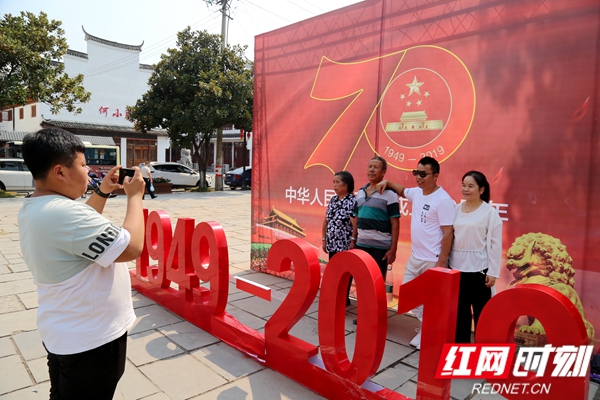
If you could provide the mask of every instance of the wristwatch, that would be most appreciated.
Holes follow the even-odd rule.
[[[93,189],[96,194],[103,198],[109,198],[110,194],[111,193],[106,194],[101,191],[99,186],[95,186],[94,189]]]

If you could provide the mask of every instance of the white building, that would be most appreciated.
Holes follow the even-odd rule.
[[[167,133],[163,130],[151,130],[146,134],[136,131],[132,123],[126,119],[126,106],[132,106],[148,89],[148,81],[153,71],[153,66],[138,62],[143,45],[129,45],[111,41],[88,34],[82,27],[87,45],[87,53],[69,49],[63,60],[66,72],[69,76],[84,74],[84,88],[92,93],[90,102],[79,105],[83,111],[77,115],[64,111],[52,116],[49,105],[33,102],[24,106],[2,110],[0,122],[0,138],[9,136],[5,132],[14,132],[10,137],[19,132],[33,132],[43,127],[58,127],[83,136],[112,138],[121,151],[121,164],[131,167],[147,160],[166,161],[178,161],[180,156],[180,149],[171,149]],[[224,164],[234,167],[241,166],[240,156],[241,144],[238,130],[224,131]],[[214,152],[211,147],[211,157],[214,166]]]

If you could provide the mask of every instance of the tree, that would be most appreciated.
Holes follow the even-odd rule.
[[[143,132],[158,127],[166,129],[173,145],[192,149],[198,161],[203,181],[202,185],[206,187],[206,172],[210,140],[216,130],[227,124],[241,125],[246,129],[251,129],[252,121],[253,75],[251,65],[249,69],[244,56],[245,47],[237,46],[227,46],[221,51],[221,37],[202,31],[192,31],[189,27],[178,33],[176,49],[170,49],[162,57],[148,81],[150,88],[134,106],[128,107],[130,120]]]
[[[64,64],[58,62],[67,51],[68,47],[60,21],[48,20],[47,15],[43,12],[38,16],[30,12],[21,12],[20,17],[7,14],[0,21],[0,108],[8,106],[21,106],[27,104],[27,100],[35,100],[49,105],[51,112],[55,114],[64,107],[68,112],[80,113],[81,109],[76,104],[88,102],[92,93],[86,92],[82,84],[84,76],[80,74],[72,78],[64,72]]]

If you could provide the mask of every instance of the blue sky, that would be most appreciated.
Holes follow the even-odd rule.
[[[161,54],[168,48],[174,46],[176,33],[189,25],[194,29],[203,30],[217,34],[221,34],[221,15],[216,5],[208,6],[204,0],[106,0],[100,1],[78,0],[0,0],[0,13],[3,15],[8,13],[17,14],[21,11],[46,12],[50,18],[62,21],[69,47],[74,50],[86,52],[87,47],[81,27],[83,25],[88,33],[109,40],[134,45],[144,44],[139,62],[150,64],[158,62]],[[306,19],[359,2],[358,0],[232,0],[229,25],[228,44],[248,45],[246,56],[253,61],[254,55],[254,36]]]

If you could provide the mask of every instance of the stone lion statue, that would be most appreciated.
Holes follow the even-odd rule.
[[[528,233],[517,238],[507,252],[506,268],[510,271],[515,279],[509,284],[507,288],[525,284],[541,284],[553,288],[566,296],[576,306],[584,321],[587,333],[591,344],[595,333],[594,327],[585,319],[583,307],[580,299],[574,288],[575,284],[574,278],[575,272],[572,266],[572,258],[567,252],[566,247],[560,240],[549,235],[541,233]],[[544,328],[537,319],[528,325],[520,325],[519,331],[536,334],[545,334]]]
[[[192,163],[191,150],[187,149],[181,149],[180,158],[180,163],[189,167],[192,168]]]

